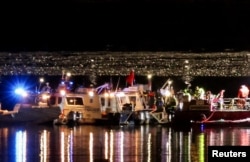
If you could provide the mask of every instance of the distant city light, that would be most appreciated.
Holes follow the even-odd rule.
[[[127,75],[127,69],[134,69],[136,75],[144,76],[148,74],[149,70],[155,76],[178,76],[188,78],[199,76],[224,76],[229,77],[250,76],[250,55],[248,51],[236,52],[215,52],[211,53],[173,52],[114,52],[108,51],[106,52],[100,51],[94,52],[69,52],[65,53],[57,52],[39,52],[39,54],[33,53],[22,53],[22,56],[18,53],[7,53],[9,54],[2,53],[0,56],[0,60],[4,60],[0,65],[1,75],[36,75],[40,76],[49,75],[62,75],[62,68],[72,72],[77,75],[102,76],[106,75],[113,76],[123,76]],[[63,73],[69,78],[72,74],[68,72],[65,74],[63,69]]]

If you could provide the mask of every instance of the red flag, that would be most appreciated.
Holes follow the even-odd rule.
[[[131,70],[129,75],[127,76],[126,81],[130,86],[133,86],[134,78],[134,70]]]

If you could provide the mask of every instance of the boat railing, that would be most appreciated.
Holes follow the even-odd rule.
[[[250,110],[250,98],[240,98],[236,97],[234,98],[224,98],[222,103],[218,102],[214,103],[214,105],[213,105],[215,109],[219,109],[219,110],[223,109],[234,110]]]

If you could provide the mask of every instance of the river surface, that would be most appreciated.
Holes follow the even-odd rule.
[[[209,128],[202,127],[190,128],[175,128],[167,126],[154,125],[154,126],[147,125],[139,126],[97,126],[87,125],[70,127],[68,126],[60,126],[24,125],[20,126],[0,126],[0,154],[1,162],[86,162],[97,162],[101,161],[118,162],[194,162],[207,162],[207,152],[208,146],[222,146],[226,145],[235,146],[250,146],[250,128],[246,127],[231,127]]]

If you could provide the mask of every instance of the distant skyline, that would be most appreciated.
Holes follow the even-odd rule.
[[[186,1],[182,0],[172,0],[165,2],[162,0],[142,0],[138,2],[121,0],[116,1],[108,0],[75,0],[71,1],[65,0],[63,1],[49,2],[39,1],[30,3],[22,2],[1,5],[4,10],[1,10],[0,51],[62,51],[66,50],[73,51],[96,51],[100,50],[131,51],[144,51],[195,50],[215,51],[227,49],[242,50],[250,50],[250,45],[249,39],[250,33],[250,11],[250,3],[246,0],[231,0],[227,1],[203,0],[190,0]]]

